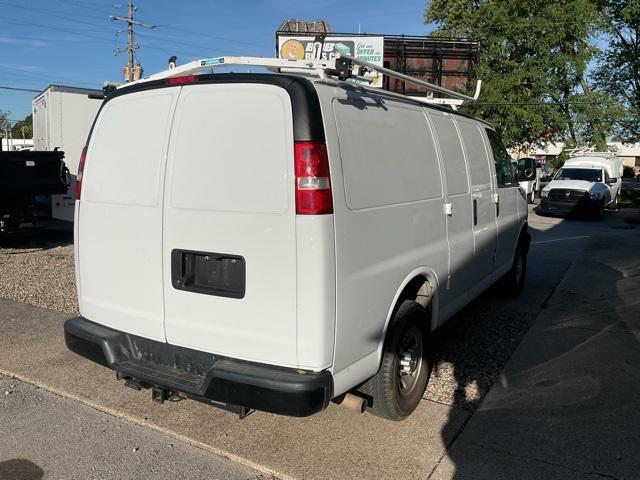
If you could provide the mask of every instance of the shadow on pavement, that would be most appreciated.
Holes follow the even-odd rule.
[[[442,438],[454,438],[446,455],[431,478],[478,479],[553,479],[602,477],[619,479],[636,478],[640,469],[637,447],[640,442],[640,408],[637,400],[640,394],[640,235],[628,235],[617,232],[594,236],[582,255],[569,270],[517,350],[506,369],[469,422],[461,428],[451,421],[442,428]],[[452,358],[456,387],[455,406],[473,408],[468,399],[470,384],[478,379]]]
[[[7,480],[38,480],[43,478],[44,474],[43,470],[38,466],[28,460],[22,459],[12,459],[10,460],[0,462],[0,479]]]

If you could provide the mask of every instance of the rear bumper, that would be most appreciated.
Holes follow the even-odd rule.
[[[587,214],[595,212],[600,208],[601,202],[600,200],[583,199],[577,202],[573,202],[550,200],[547,198],[541,198],[540,209],[545,213],[562,215],[581,214]]]
[[[233,359],[147,339],[109,328],[92,322],[82,317],[76,317],[66,321],[64,327],[66,345],[70,350],[95,362],[115,370],[123,377],[131,379],[143,386],[182,392],[198,400],[225,403],[280,414],[300,417],[310,415],[326,408],[333,395],[333,380],[329,371],[311,372],[267,365]]]

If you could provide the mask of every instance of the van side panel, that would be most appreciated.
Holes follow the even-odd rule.
[[[475,211],[473,231],[474,237],[474,255],[469,264],[470,277],[474,280],[469,294],[472,299],[491,285],[497,239],[496,206],[493,196],[496,192],[493,182],[494,173],[493,162],[485,146],[482,131],[477,121],[457,116],[456,121],[461,136],[470,175],[472,198],[472,212]]]
[[[333,187],[336,236],[336,339],[334,359],[334,376],[348,368],[352,386],[376,373],[379,365],[384,328],[398,288],[410,273],[420,266],[435,270],[437,276],[446,275],[448,266],[448,249],[446,240],[442,182],[435,145],[423,108],[368,92],[318,86],[325,118]],[[336,123],[328,121],[332,110]]]
[[[468,293],[474,282],[472,263],[474,248],[472,204],[468,172],[461,140],[452,114],[441,112],[431,111],[428,115],[436,137],[442,162],[442,166],[445,180],[446,200],[451,206],[451,214],[446,216],[447,226],[447,236],[450,249],[449,254],[449,268],[448,277],[441,287],[439,299],[442,308],[445,312],[457,310],[468,302]],[[441,317],[437,323],[442,323],[447,317]]]
[[[335,324],[335,237],[333,215],[298,215],[296,219],[297,263],[297,355],[300,369],[320,370],[331,367],[333,359]]]
[[[165,189],[163,238],[164,270],[165,324],[167,341],[175,345],[251,361],[294,367],[298,366],[296,347],[296,224],[293,171],[293,124],[291,99],[285,90],[274,85],[221,83],[183,86],[176,111],[169,150]],[[244,295],[235,298],[204,291],[197,292],[179,288],[171,256],[189,251],[202,252],[200,262],[214,261],[216,255],[236,257],[237,276],[244,276]]]
[[[520,192],[514,169],[509,170],[507,166],[511,166],[509,156],[496,133],[488,128],[484,128],[485,145],[490,154],[490,158],[494,161],[495,177],[495,183],[498,195],[498,203],[496,211],[496,219],[498,232],[494,265],[493,270],[493,280],[496,281],[511,268],[514,254],[521,228],[518,205],[526,201]]]
[[[88,148],[80,206],[76,226],[80,313],[88,319],[112,328],[159,341],[165,341],[162,281],[162,184],[168,140],[173,112],[178,94],[178,87],[140,92],[115,98],[106,103],[99,116]]]

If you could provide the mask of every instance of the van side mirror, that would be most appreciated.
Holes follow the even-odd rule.
[[[518,160],[517,165],[518,181],[527,181],[534,180],[536,176],[536,163],[534,159],[530,158],[523,158]]]
[[[617,182],[617,178],[610,178],[605,182],[609,185],[615,185]]]
[[[518,171],[518,181],[529,181],[534,180],[536,176],[534,171],[531,169],[526,168]]]

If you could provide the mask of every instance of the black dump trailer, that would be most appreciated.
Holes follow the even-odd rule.
[[[64,161],[64,151],[0,151],[0,234],[8,233],[16,231],[24,224],[35,224],[39,216],[35,197],[66,193],[69,186],[69,173]]]

